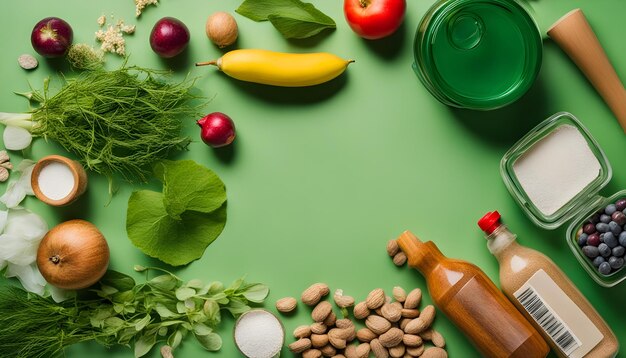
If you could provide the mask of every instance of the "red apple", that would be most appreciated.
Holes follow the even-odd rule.
[[[150,45],[155,52],[162,57],[167,58],[173,57],[181,53],[188,45],[190,38],[190,34],[186,25],[178,19],[170,17],[164,17],[155,24],[150,35]]]
[[[230,117],[223,113],[219,112],[213,112],[198,120],[197,123],[201,128],[201,138],[206,144],[214,148],[222,147],[232,143],[235,138],[235,128],[234,123]]]
[[[403,21],[406,8],[406,0],[344,0],[344,13],[347,21],[352,30],[360,36],[366,39],[379,39],[391,35],[399,28]]]

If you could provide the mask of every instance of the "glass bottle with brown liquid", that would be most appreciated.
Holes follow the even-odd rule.
[[[618,340],[607,324],[572,282],[552,260],[540,252],[520,245],[516,241],[516,235],[509,231],[501,222],[500,214],[496,211],[487,214],[477,223],[487,235],[489,251],[498,259],[500,267],[500,280],[502,289],[519,310],[525,315],[543,336],[559,357],[584,358],[607,358],[616,356],[619,346]]]
[[[399,246],[407,256],[409,265],[422,273],[426,279],[429,292],[435,304],[472,342],[484,357],[510,358],[544,358],[549,352],[549,347],[537,331],[502,293],[480,268],[466,261],[451,259],[444,256],[432,241],[422,242],[410,232],[406,231],[398,239]]]

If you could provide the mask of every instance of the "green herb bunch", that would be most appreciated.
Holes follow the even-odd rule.
[[[182,123],[181,118],[197,116],[198,109],[189,103],[196,98],[190,91],[194,81],[186,79],[176,84],[164,81],[164,72],[126,65],[116,70],[108,71],[100,67],[80,73],[77,77],[65,80],[64,86],[54,96],[49,96],[48,79],[44,83],[43,91],[33,91],[21,94],[41,105],[28,115],[4,113],[0,122],[6,125],[25,128],[33,134],[56,141],[69,151],[77,155],[83,164],[90,169],[111,178],[117,172],[128,182],[147,181],[152,164],[158,160],[166,158],[171,151],[183,149],[190,143],[190,138],[181,136]]]
[[[66,347],[80,342],[95,341],[107,347],[115,345],[134,346],[135,358],[146,354],[158,343],[163,343],[175,349],[187,335],[193,334],[201,345],[209,351],[220,350],[223,340],[214,330],[221,323],[221,311],[227,310],[235,317],[249,310],[249,303],[262,303],[270,291],[265,285],[245,283],[243,279],[239,279],[226,289],[221,282],[204,283],[196,279],[185,282],[173,274],[160,269],[135,266],[136,271],[146,271],[146,283],[136,284],[132,277],[110,270],[100,282],[98,288],[57,304],[50,298],[30,294],[18,287],[6,287],[0,291],[0,355],[4,358],[50,358],[60,355]],[[149,279],[147,272],[157,270],[165,273]]]

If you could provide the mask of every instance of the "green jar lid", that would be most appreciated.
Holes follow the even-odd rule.
[[[519,98],[532,86],[540,69],[542,57],[542,43],[538,27],[526,10],[516,0],[445,0],[434,4],[421,21],[417,29],[414,46],[415,62],[413,66],[416,73],[425,86],[437,99],[446,104],[457,107],[482,110],[488,110],[506,106]]]

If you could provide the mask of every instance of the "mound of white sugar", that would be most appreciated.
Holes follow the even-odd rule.
[[[241,351],[246,357],[253,358],[271,358],[277,355],[281,350],[284,340],[284,332],[280,321],[272,314],[266,311],[260,310],[253,310],[244,314],[239,320],[235,329],[235,342]]]
[[[552,215],[588,186],[592,181],[598,177],[601,169],[600,163],[590,148],[587,142],[579,130],[571,125],[562,125],[534,144],[521,156],[513,163],[513,170],[520,184],[533,204],[545,215]]]

